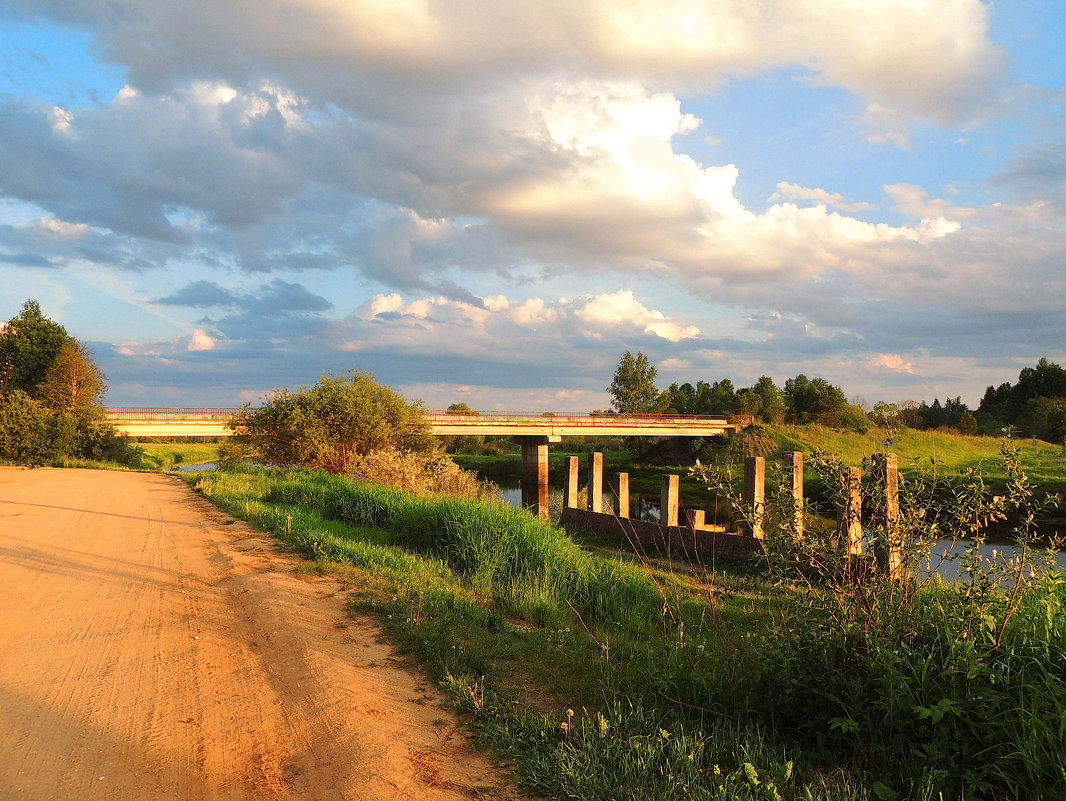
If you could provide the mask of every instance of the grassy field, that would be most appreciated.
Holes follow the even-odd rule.
[[[902,603],[890,588],[881,618],[868,616],[880,604],[863,594],[853,610],[837,594],[785,583],[750,568],[712,575],[698,568],[665,570],[649,559],[622,557],[589,548],[521,511],[493,503],[415,496],[314,471],[246,470],[188,475],[187,481],[222,508],[285,541],[314,560],[309,569],[337,574],[349,581],[355,611],[376,614],[395,641],[446,687],[479,736],[515,767],[524,787],[552,798],[655,801],[699,799],[813,799],[1060,798],[1066,786],[1060,757],[1066,746],[1059,722],[1066,711],[1066,612],[1061,587],[1005,605],[996,593],[968,607],[963,589],[933,585]]]
[[[139,466],[143,469],[165,469],[181,465],[194,465],[217,461],[219,444],[213,443],[179,442],[175,443],[142,441],[135,444],[145,455]]]

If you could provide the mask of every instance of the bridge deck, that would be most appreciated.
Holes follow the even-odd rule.
[[[426,415],[433,434],[455,436],[494,435],[558,437],[567,436],[637,436],[686,437],[716,436],[736,429],[740,423],[723,416],[577,414],[561,413],[488,412],[459,414],[434,410]],[[225,408],[112,407],[106,410],[107,416],[119,431],[135,436],[231,436],[226,424],[239,409]]]

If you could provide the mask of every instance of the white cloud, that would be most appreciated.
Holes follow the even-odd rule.
[[[912,363],[904,360],[902,356],[898,354],[887,354],[883,353],[869,359],[866,363],[866,368],[872,371],[886,370],[904,373],[913,376],[916,372]]]
[[[777,190],[769,199],[770,201],[779,200],[809,200],[822,205],[835,207],[843,211],[855,212],[877,210],[877,205],[864,202],[849,201],[839,193],[831,193],[824,189],[818,188],[808,188],[793,183],[782,181],[777,184]]]
[[[216,347],[216,343],[215,339],[202,330],[196,329],[187,337],[187,342],[186,347],[188,351],[193,352],[212,350]]]
[[[415,352],[429,352],[439,348],[442,341],[448,341],[454,354],[514,358],[520,363],[542,358],[546,347],[561,351],[570,350],[569,340],[611,344],[620,348],[623,339],[637,335],[653,341],[677,343],[700,336],[698,328],[644,306],[629,289],[620,291],[552,301],[537,297],[515,302],[497,295],[482,307],[442,297],[405,300],[399,295],[377,295],[356,314],[331,328],[332,346],[349,351],[365,351],[368,346],[388,345]],[[530,340],[541,343],[535,348],[527,347]]]
[[[129,66],[134,86],[167,87],[209,73],[242,85],[266,75],[281,75],[296,91],[353,108],[373,98],[424,96],[440,93],[476,91],[493,82],[509,83],[519,75],[553,79],[581,73],[605,81],[636,80],[650,86],[690,89],[793,65],[810,71],[812,81],[849,89],[877,107],[902,110],[936,120],[959,120],[980,111],[977,95],[1004,68],[1005,54],[988,39],[989,7],[978,0],[772,0],[762,3],[723,3],[711,0],[545,0],[539,3],[453,2],[354,0],[217,0],[208,5],[192,0],[83,0],[72,14],[67,3],[15,0],[11,4],[95,31],[108,58]]]

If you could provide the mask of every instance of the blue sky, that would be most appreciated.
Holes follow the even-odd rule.
[[[1041,356],[1066,361],[1063,277],[1066,199],[1066,8],[1049,0],[994,5],[973,0],[780,0],[749,6],[697,0],[546,0],[534,3],[337,0],[218,0],[210,5],[184,0],[0,0],[0,319],[31,297],[90,346],[110,377],[113,404],[229,405],[256,399],[274,387],[312,383],[324,370],[363,369],[436,407],[460,400],[482,408],[583,410],[606,406],[605,389],[622,350],[643,349],[660,368],[660,382],[821,375],[871,403],[961,395],[970,403]]]

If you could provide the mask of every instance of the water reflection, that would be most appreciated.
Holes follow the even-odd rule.
[[[649,496],[630,491],[630,519],[652,522],[660,522],[660,505],[658,496]],[[563,492],[561,488],[549,487],[549,520],[558,521],[563,507]],[[516,508],[520,508],[522,504],[521,489],[517,487],[505,488],[501,486],[499,494],[501,500]],[[602,509],[606,512],[614,512],[617,508],[615,494],[609,490],[604,490],[602,497]]]

